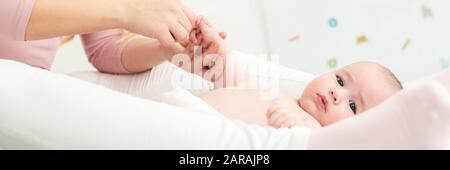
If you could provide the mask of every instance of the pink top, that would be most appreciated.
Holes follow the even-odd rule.
[[[35,67],[39,67],[45,69],[50,69],[54,59],[57,49],[61,46],[62,37],[43,40],[33,41],[25,41],[25,33],[35,0],[0,0],[0,59],[8,59],[22,62]],[[117,29],[81,35],[84,48],[91,64],[99,71],[109,73],[129,73],[123,66],[121,60],[122,52],[127,43],[119,43],[118,40],[121,36],[123,30]]]

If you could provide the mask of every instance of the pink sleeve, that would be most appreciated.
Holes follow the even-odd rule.
[[[122,74],[131,73],[126,70],[122,64],[122,53],[124,48],[127,44],[127,42],[119,42],[123,31],[119,29],[114,29],[88,34],[82,35],[82,41],[87,55],[91,64],[100,72],[118,74]]]
[[[32,12],[33,5],[35,0],[1,0],[0,3],[0,38],[4,39],[13,40],[18,40],[22,41],[25,40],[25,34],[26,28]]]

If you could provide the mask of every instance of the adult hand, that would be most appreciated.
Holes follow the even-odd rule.
[[[158,39],[165,48],[174,48],[176,41],[185,47],[189,44],[189,34],[193,27],[192,25],[195,21],[195,14],[179,0],[122,0],[127,7],[126,12],[126,17],[124,20],[124,27],[128,30],[145,36]]]
[[[195,17],[192,11],[183,4],[181,0],[79,0],[75,1],[71,0],[36,0],[26,29],[24,39],[27,40],[36,40],[45,39],[68,35],[91,33],[104,30],[118,28],[123,29],[152,38],[158,39],[163,46],[172,49],[177,42],[186,47]],[[0,21],[3,18],[10,18],[15,15],[14,11],[5,11],[8,15],[0,17]],[[27,15],[26,12],[21,15]],[[15,23],[6,23],[10,25]]]

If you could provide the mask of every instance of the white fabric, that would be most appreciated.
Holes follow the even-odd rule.
[[[302,128],[276,130],[272,128],[245,124],[238,121],[227,120],[220,116],[175,107],[164,104],[142,99],[114,91],[63,75],[56,74],[12,61],[0,60],[0,73],[2,88],[0,88],[0,137],[6,139],[0,139],[1,148],[6,149],[32,148],[37,149],[305,149],[309,134],[309,130]]]

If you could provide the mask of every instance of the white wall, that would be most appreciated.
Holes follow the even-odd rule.
[[[266,46],[267,42],[264,35],[263,18],[262,11],[260,7],[260,0],[184,0],[196,13],[196,14],[206,16],[220,31],[224,31],[228,33],[228,39],[227,39],[230,49],[236,50],[257,55],[266,53]]]
[[[85,53],[79,37],[76,37],[74,40],[65,45],[60,48],[57,54],[51,69],[52,71],[60,73],[70,73],[79,71],[90,70],[95,70],[95,68],[91,65],[89,63]]]
[[[270,31],[269,37],[272,51],[281,57],[280,62],[285,65],[315,73],[321,73],[331,70],[326,63],[331,58],[336,58],[339,67],[359,60],[371,60],[376,61],[390,68],[404,83],[421,76],[433,73],[443,69],[440,61],[450,56],[450,1],[445,0],[323,0],[263,0]],[[368,39],[368,43],[359,45],[355,42],[358,35],[365,35]],[[424,17],[422,13],[422,5],[432,10],[432,17]],[[301,34],[301,40],[294,42],[288,42],[288,37],[294,34]],[[331,28],[328,24],[329,18],[337,18],[338,24],[337,28]],[[407,40],[410,39],[410,46],[403,51],[402,47]]]

